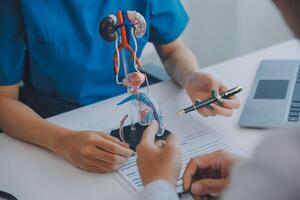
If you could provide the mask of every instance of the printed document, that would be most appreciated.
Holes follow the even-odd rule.
[[[195,157],[195,156],[207,154],[218,150],[222,150],[241,155],[242,154],[240,148],[225,138],[220,134],[202,124],[201,122],[192,116],[188,115],[182,117],[178,117],[174,115],[168,117],[168,120],[165,126],[173,128],[169,131],[178,135],[180,139],[181,150],[182,154],[182,168],[181,172],[180,177],[177,184],[177,192],[182,192],[182,177],[185,167],[191,158]],[[128,181],[135,190],[140,191],[143,187],[139,174],[136,163],[136,157],[133,157],[128,160],[128,162],[119,169],[119,173]]]

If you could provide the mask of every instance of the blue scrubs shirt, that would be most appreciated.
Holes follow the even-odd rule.
[[[47,117],[126,92],[126,88],[116,84],[113,66],[114,43],[107,43],[100,36],[98,30],[99,24],[104,17],[112,14],[116,15],[119,10],[136,10],[144,16],[147,22],[147,32],[143,38],[138,39],[139,50],[138,57],[148,41],[160,44],[167,44],[177,39],[183,31],[188,21],[188,16],[179,0],[75,0],[50,0],[46,1],[38,0],[0,0],[0,85],[4,86],[13,85],[23,80],[24,84],[20,91],[20,100],[29,106],[43,117]]]

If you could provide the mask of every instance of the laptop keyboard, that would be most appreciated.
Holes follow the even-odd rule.
[[[299,67],[297,78],[296,84],[294,90],[293,98],[290,110],[289,115],[288,121],[291,122],[297,122],[299,121],[300,109],[300,69]]]

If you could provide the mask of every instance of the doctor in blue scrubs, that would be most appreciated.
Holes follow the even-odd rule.
[[[212,91],[221,92],[227,89],[224,85],[209,75],[200,71],[195,57],[179,38],[188,23],[188,16],[179,0],[165,0],[161,1],[149,0],[86,0],[82,1],[68,0],[53,0],[49,1],[35,0],[0,0],[0,128],[13,137],[42,147],[64,157],[77,167],[90,171],[104,173],[116,170],[131,156],[132,152],[127,145],[101,132],[79,132],[67,129],[47,122],[44,118],[96,102],[125,92],[124,87],[118,86],[115,82],[112,61],[114,50],[114,45],[107,43],[99,36],[98,29],[101,20],[110,14],[115,14],[120,10],[135,10],[142,14],[148,23],[147,31],[144,37],[138,40],[139,48],[138,56],[140,56],[147,42],[152,42],[155,46],[160,57],[164,64],[167,71],[174,81],[185,89],[192,100],[208,98]],[[239,101],[234,98],[227,100],[222,100],[222,104],[198,110],[205,117],[219,115],[230,116],[235,108],[239,107]],[[20,82],[24,83],[21,87]]]

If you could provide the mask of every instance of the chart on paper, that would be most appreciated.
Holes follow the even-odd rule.
[[[190,159],[196,156],[201,155],[207,154],[219,150],[223,150],[238,154],[241,154],[239,147],[227,140],[221,135],[213,131],[208,129],[204,129],[202,125],[202,129],[195,130],[187,134],[181,138],[180,142],[182,154],[182,170],[177,185],[177,192],[182,192],[182,177],[184,169]],[[122,176],[138,191],[142,190],[143,185],[140,178],[136,164],[136,157],[132,157],[119,171]],[[198,121],[198,127],[200,125]]]

